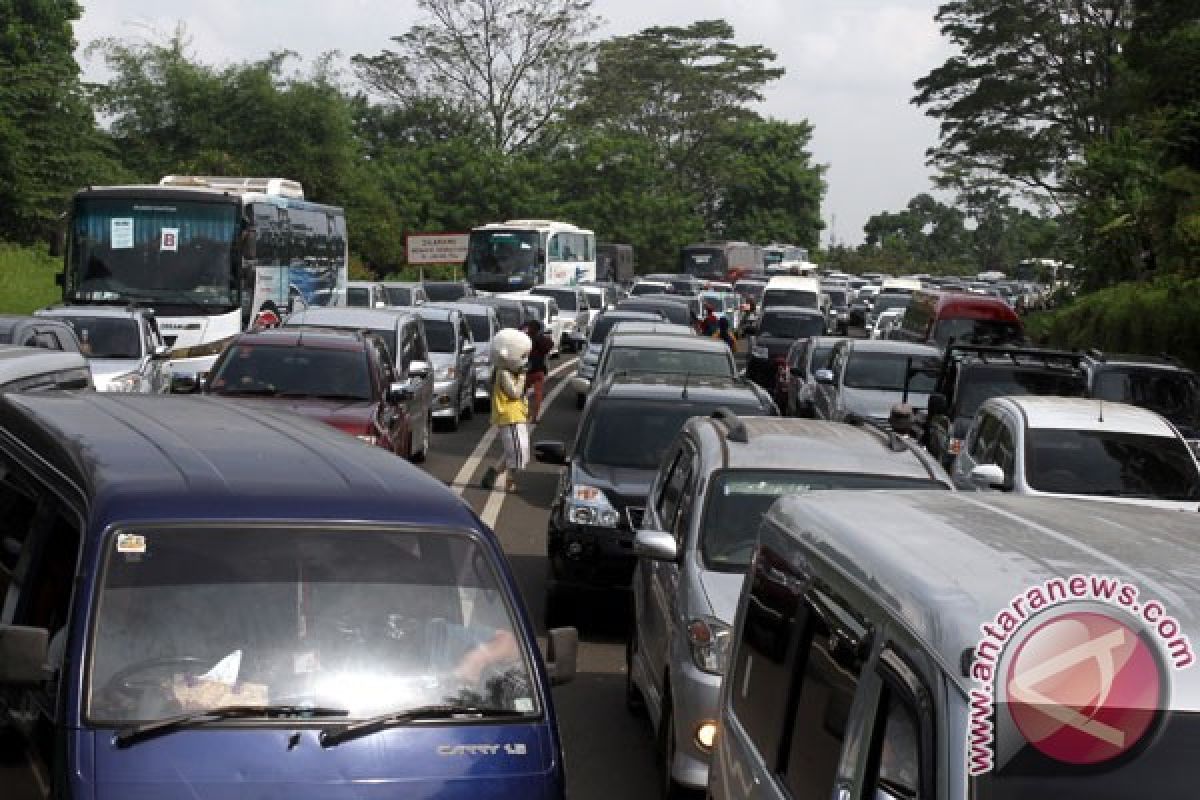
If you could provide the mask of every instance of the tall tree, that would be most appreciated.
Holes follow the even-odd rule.
[[[417,0],[427,19],[393,40],[397,47],[374,56],[356,55],[353,60],[359,77],[368,88],[402,105],[435,97],[485,123],[491,132],[492,145],[501,151],[518,150],[532,144],[568,103],[573,86],[592,55],[587,38],[600,24],[591,11],[591,0]]]
[[[72,24],[81,14],[81,6],[72,0],[0,0],[0,237],[25,243],[46,238],[55,228],[67,195],[74,187],[118,173],[102,151],[91,110],[85,98],[75,57]]]

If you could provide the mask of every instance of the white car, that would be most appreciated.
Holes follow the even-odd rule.
[[[1195,512],[1200,509],[1200,468],[1190,447],[1171,423],[1157,413],[1130,405],[1093,399],[1031,396],[991,398],[980,407],[969,430],[964,445],[953,466],[952,477],[960,487],[999,490],[1022,495],[1047,495],[1090,499]]]
[[[555,357],[560,356],[562,342],[567,330],[566,322],[559,310],[556,300],[551,297],[531,294],[527,291],[520,292],[500,293],[495,297],[507,297],[516,299],[525,304],[531,304],[537,307],[537,315],[543,327],[543,333],[551,337],[554,343],[550,356]]]
[[[167,362],[169,350],[152,313],[146,309],[87,305],[71,306],[67,305],[35,311],[35,316],[57,319],[70,325],[79,339],[81,353],[88,359],[96,390],[101,391],[144,393],[163,393],[169,390],[170,378]]]
[[[871,333],[871,338],[876,339],[887,339],[890,331],[899,326],[906,310],[902,308],[895,308],[881,312],[875,323]]]

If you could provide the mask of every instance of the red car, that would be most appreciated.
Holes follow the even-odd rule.
[[[384,341],[374,334],[311,328],[281,328],[243,333],[235,337],[215,363],[202,390],[207,394],[273,406],[324,422],[369,443],[406,457],[410,451],[411,425],[403,406],[411,391],[407,385],[397,382]]]

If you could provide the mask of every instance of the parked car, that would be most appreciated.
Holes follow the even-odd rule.
[[[1200,511],[1200,467],[1185,439],[1169,422],[1155,412],[1125,404],[1082,398],[1016,396],[993,398],[982,404],[969,429],[964,447],[953,464],[953,478],[963,488],[996,489],[1017,494],[1048,494],[1189,511]]]
[[[428,302],[442,303],[447,302],[454,302],[477,296],[476,290],[466,281],[436,281],[428,280],[422,282]]]
[[[599,316],[592,327],[588,344],[579,361],[576,374],[571,380],[572,386],[576,391],[577,409],[583,409],[591,384],[595,377],[597,363],[604,344],[610,332],[618,325],[625,322],[644,322],[651,325],[665,319],[660,315],[642,312],[614,311],[606,311]]]
[[[955,292],[922,290],[914,293],[892,338],[934,345],[942,349],[952,344],[1014,345],[1019,346],[1027,342],[1021,319],[1005,300]]]
[[[1081,357],[1078,353],[1031,348],[954,345],[946,349],[929,401],[924,440],[927,447],[949,470],[962,447],[971,421],[982,404],[991,397],[1024,395],[1080,397],[1086,394],[1086,381],[1081,369]]]
[[[577,352],[585,346],[588,338],[591,315],[586,295],[580,287],[540,285],[529,290],[530,295],[552,298],[557,306],[561,324],[556,342],[561,350]]]
[[[424,285],[419,282],[408,282],[384,281],[383,285],[386,302],[389,307],[406,307],[422,305],[429,301]]]
[[[0,345],[0,393],[9,392],[37,391],[51,389],[73,390],[94,388],[92,376],[88,362],[81,354],[45,348],[14,345]]]
[[[217,360],[207,378],[197,388],[189,375],[176,377],[176,393],[183,394],[198,388],[206,394],[241,403],[276,409],[318,420],[398,456],[409,457],[413,450],[411,443],[413,422],[405,412],[405,404],[411,400],[412,390],[396,378],[391,356],[383,339],[371,333],[339,331],[319,328],[282,328],[238,334]]]
[[[708,791],[713,800],[761,798],[923,798],[1011,800],[1054,797],[1134,798],[1152,795],[1188,798],[1200,670],[1175,668],[1181,632],[1199,629],[1200,591],[1173,565],[1198,563],[1200,547],[1191,515],[1062,500],[924,492],[880,492],[865,504],[862,492],[830,492],[782,498],[768,513],[739,604]],[[1112,585],[1145,591],[1134,611],[1103,600],[1055,602],[1073,576],[1110,576]],[[1139,615],[1142,602],[1153,602],[1172,623],[1165,638]],[[1135,712],[1128,696],[1138,695],[1135,724],[1113,723]],[[1021,628],[992,637],[1013,618]],[[1128,665],[1134,652],[1146,667],[1140,671]],[[1048,678],[1026,690],[1036,671]]]
[[[450,431],[457,430],[462,419],[470,419],[474,416],[475,366],[476,346],[473,341],[470,328],[463,313],[455,309],[425,305],[413,310],[423,320],[434,376],[433,417],[444,420]]]
[[[785,370],[787,350],[798,340],[823,335],[826,331],[826,318],[819,310],[805,307],[772,306],[763,310],[759,323],[748,334],[746,376],[780,398],[780,374]]]
[[[403,402],[405,415],[412,427],[408,457],[418,463],[425,460],[432,443],[434,378],[423,322],[420,318],[406,311],[350,308],[316,308],[291,314],[285,323],[285,328],[301,326],[350,331],[369,331],[383,340],[389,352],[394,373],[387,381],[404,383],[409,391],[409,398]]]
[[[80,343],[72,327],[66,321],[34,316],[12,315],[0,315],[0,345],[14,345],[77,353],[81,352]]]
[[[678,325],[669,333],[640,333],[635,326],[609,335],[597,360],[595,376],[591,385],[594,390],[607,376],[620,373],[699,378],[721,378],[737,380],[738,370],[733,353],[725,343],[718,339],[700,337]]]
[[[1088,396],[1110,401],[1128,403],[1155,411],[1168,419],[1190,441],[1200,441],[1200,381],[1195,372],[1174,358],[1165,355],[1157,357],[1121,354],[1109,354],[1093,349],[1084,354],[1082,365],[1088,381]]]
[[[784,415],[793,417],[814,418],[818,395],[825,391],[826,385],[818,383],[814,375],[817,370],[830,368],[830,361],[835,345],[845,337],[820,336],[795,340],[785,357],[788,368],[786,385],[783,392],[784,401],[781,405]]]
[[[35,316],[65,322],[73,329],[83,354],[88,360],[97,390],[139,393],[161,393],[169,390],[170,378],[167,363],[169,353],[152,312],[139,308],[125,308],[89,305],[85,306],[59,306],[35,311]]]
[[[669,295],[655,295],[653,296],[633,297],[619,302],[615,309],[621,311],[636,311],[650,313],[659,313],[665,316],[667,321],[674,324],[691,326],[697,319],[688,304],[672,301]]]
[[[0,717],[8,753],[29,754],[41,784],[70,797],[125,798],[143,795],[278,798],[352,796],[371,786],[428,796],[564,797],[563,756],[550,687],[573,677],[578,634],[571,630],[550,631],[545,664],[508,563],[493,532],[444,484],[409,465],[312,421],[260,407],[201,399],[76,393],[7,395],[0,399],[0,536],[0,596],[7,597],[0,629]],[[19,776],[19,766],[9,765],[6,782]]]
[[[916,410],[927,409],[929,393],[934,389],[936,368],[941,355],[936,348],[912,343],[850,339],[844,339],[835,346],[828,369],[814,371],[815,381],[826,386],[826,391],[815,395],[815,410],[818,418],[841,422],[849,416],[860,416],[886,426],[893,406],[905,402]]]
[[[832,489],[949,490],[953,483],[935,460],[909,440],[890,436],[876,428],[818,421],[741,417],[719,410],[709,417],[689,420],[667,454],[651,486],[641,528],[636,532],[635,550],[640,557],[633,575],[634,624],[627,649],[626,698],[633,711],[648,711],[670,787],[701,790],[707,786],[710,757],[716,733],[720,682],[727,669],[732,627],[744,574],[753,555],[761,520],[778,496]]]
[[[493,369],[491,361],[491,347],[492,339],[501,326],[493,306],[461,301],[453,304],[446,304],[442,307],[453,307],[463,314],[471,331],[472,340],[475,346],[474,357],[474,369],[473,398],[477,410],[484,411],[490,409]]]
[[[561,441],[539,441],[534,448],[539,462],[567,465],[548,517],[547,550],[550,567],[546,591],[547,622],[574,617],[576,594],[586,590],[628,589],[636,559],[632,549],[635,532],[641,525],[649,486],[670,445],[689,416],[707,416],[721,406],[746,415],[774,415],[774,404],[758,390],[729,379],[693,376],[614,375],[598,385],[586,406],[571,450]]]

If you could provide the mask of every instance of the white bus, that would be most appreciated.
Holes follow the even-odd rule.
[[[343,209],[306,201],[300,183],[278,178],[166,176],[156,185],[93,187],[75,193],[69,212],[62,284],[65,304],[135,305],[152,308],[171,353],[171,369],[180,372],[205,372],[230,338],[250,325],[260,313],[273,312],[281,316],[291,307],[307,304],[317,292],[343,287],[347,281],[348,245]]]
[[[538,285],[572,285],[596,280],[596,244],[594,232],[568,223],[545,220],[512,220],[502,223],[493,223],[474,228],[470,233],[465,271],[470,284],[481,291],[497,292],[526,290]]]

